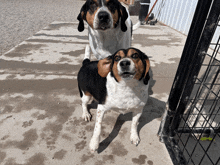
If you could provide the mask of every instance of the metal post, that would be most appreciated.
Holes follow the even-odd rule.
[[[207,10],[210,13],[208,17],[202,33],[202,36],[198,37],[199,41],[197,45],[195,50],[193,50],[194,54],[191,54],[191,61],[192,62],[188,61],[187,65],[189,65],[189,70],[185,70],[185,76],[181,76],[183,77],[187,76],[187,78],[184,84],[183,85],[183,90],[181,94],[181,98],[176,108],[176,112],[175,116],[172,121],[171,126],[171,136],[174,136],[174,132],[178,127],[180,123],[180,117],[184,112],[186,108],[187,103],[193,89],[194,83],[195,85],[196,78],[198,75],[205,57],[206,53],[207,52],[217,26],[217,22],[219,21],[220,9],[220,0],[215,0],[212,5],[210,12]],[[171,97],[169,100],[172,99]]]

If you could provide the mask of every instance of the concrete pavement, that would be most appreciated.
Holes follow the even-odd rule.
[[[85,46],[88,42],[87,29],[81,33],[77,31],[77,23],[69,22],[54,22],[0,57],[0,98],[1,102],[0,107],[0,164],[9,165],[88,165],[129,165],[133,164],[164,165],[171,165],[172,163],[164,144],[159,142],[157,135],[156,136],[160,123],[160,118],[164,111],[165,105],[179,61],[186,38],[185,36],[168,27],[158,24],[155,26],[144,25],[134,32],[132,46],[139,49],[148,55],[150,59],[153,74],[149,100],[144,109],[138,128],[141,140],[140,144],[137,147],[130,143],[130,136],[131,114],[120,115],[113,111],[106,113],[103,121],[102,132],[98,153],[91,154],[88,146],[93,132],[96,109],[90,109],[93,116],[91,122],[84,122],[81,117],[82,113],[81,103],[77,86],[76,77],[84,55]]]

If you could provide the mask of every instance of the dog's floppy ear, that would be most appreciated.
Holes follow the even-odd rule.
[[[111,70],[112,56],[109,56],[105,58],[101,60],[100,59],[97,65],[98,69],[98,74],[102,77],[106,77]]]
[[[148,56],[141,51],[137,49],[135,49],[139,54],[142,61],[144,65],[145,69],[144,68],[144,73],[142,73],[142,78],[141,76],[140,81],[143,77],[143,81],[145,85],[147,85],[149,80],[150,80],[149,69],[150,71],[150,62]]]
[[[120,8],[121,18],[121,29],[123,32],[127,31],[127,27],[125,23],[126,19],[127,21],[128,15],[126,8],[120,4]]]
[[[81,32],[84,30],[84,25],[83,18],[86,16],[84,16],[86,13],[86,5],[85,3],[82,7],[78,16],[77,19],[79,22],[78,27],[78,31]]]
[[[150,62],[147,56],[145,54],[146,58],[144,59],[146,63],[146,66],[145,73],[143,81],[145,85],[147,85],[149,80],[150,80],[149,70],[150,68]]]

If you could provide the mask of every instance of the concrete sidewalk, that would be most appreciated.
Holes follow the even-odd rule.
[[[138,147],[131,144],[129,139],[130,135],[131,114],[120,115],[113,111],[106,113],[103,123],[101,141],[98,153],[91,154],[88,146],[93,132],[96,109],[90,109],[93,117],[91,122],[86,122],[81,119],[82,111],[81,104],[76,79],[77,74],[84,56],[84,52],[85,46],[88,42],[87,29],[81,33],[77,31],[77,23],[59,22],[53,22],[47,27],[40,31],[5,54],[0,59],[0,102],[0,164],[9,165],[105,165],[130,165],[134,164],[163,165],[171,165],[172,163],[164,144],[159,142],[157,135],[156,136],[160,123],[160,118],[164,111],[165,105],[179,61],[185,41],[186,37],[170,28],[159,24],[152,26],[146,25],[141,27],[133,33],[133,42],[132,46],[141,50],[149,56],[153,73],[152,82],[148,104],[146,105],[138,127],[141,141]]]

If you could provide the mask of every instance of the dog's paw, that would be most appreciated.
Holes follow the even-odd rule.
[[[83,120],[87,121],[91,121],[91,114],[88,112],[85,113],[84,112],[82,116]]]
[[[95,153],[98,149],[99,145],[99,138],[92,138],[90,142],[90,145],[89,145],[91,153]]]
[[[131,143],[136,145],[136,146],[140,143],[140,139],[137,134],[131,134],[130,139]]]

